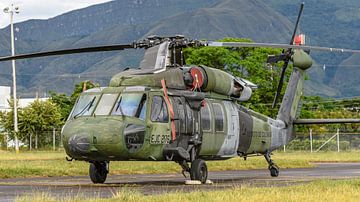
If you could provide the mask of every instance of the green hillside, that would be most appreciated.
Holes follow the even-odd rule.
[[[149,0],[145,1],[117,0],[74,11],[46,20],[30,20],[15,25],[21,29],[17,36],[16,47],[17,53],[62,49],[66,48],[131,42],[153,34],[162,35],[182,34],[199,39],[209,39],[214,40],[226,37],[241,37],[250,38],[258,42],[277,42],[288,43],[297,14],[300,1],[296,0],[197,0]],[[137,67],[144,51],[131,50],[120,53],[103,53],[76,55],[17,61],[18,86],[21,97],[33,97],[37,92],[41,95],[51,90],[68,93],[72,91],[74,84],[84,80],[92,80],[106,86],[112,75],[127,67]],[[353,0],[341,0],[337,1],[325,0],[308,0],[306,4],[303,17],[300,25],[302,30],[307,36],[307,44],[316,45],[351,48],[360,48],[359,28],[360,24],[358,10],[360,2]],[[336,67],[345,60],[347,66],[357,61],[347,58],[351,55],[340,54],[318,53],[312,53],[318,65],[310,71],[310,78],[306,85],[306,93],[310,94],[334,97],[353,96],[359,96],[359,81],[353,76],[355,70],[351,68],[340,69]],[[9,27],[0,30],[0,55],[9,55]],[[0,85],[11,85],[11,68],[10,63],[1,63]],[[322,70],[323,64],[326,64],[326,71]]]
[[[159,0],[139,1],[121,0],[98,5],[64,14],[48,20],[32,20],[15,25],[22,30],[19,34],[17,44],[17,52],[22,53],[43,50],[52,50],[64,48],[129,42],[143,38],[151,34],[164,35],[184,34],[189,37],[212,39],[218,39],[227,36],[252,38],[258,41],[266,41],[271,38],[273,42],[286,42],[290,36],[292,26],[291,22],[259,0],[252,1],[238,0],[229,0],[223,1],[211,0],[187,1],[181,0]],[[42,59],[35,59],[18,62],[18,80],[20,95],[25,96],[34,96],[36,91],[41,94],[51,90],[68,93],[72,91],[74,84],[85,79],[91,79],[106,86],[111,76],[126,67],[137,67],[137,66],[143,52],[127,51],[123,53],[106,53],[53,57]],[[9,84],[4,78],[9,78],[10,66],[5,64],[8,73],[0,76],[0,85]],[[0,53],[2,55],[8,55],[8,41],[4,40]],[[8,39],[7,29],[1,31],[1,39]]]
[[[301,2],[305,2],[305,7],[300,26],[302,32],[307,35],[307,44],[313,45],[345,48],[356,49],[360,49],[360,1],[356,0],[284,0],[280,1],[276,0],[268,0],[267,4],[291,20],[295,20],[298,11],[298,7]],[[319,66],[315,72],[313,68],[309,79],[321,85],[326,85],[336,93],[336,95],[329,94],[326,89],[322,88],[322,91],[314,94],[334,97],[351,97],[360,95],[360,80],[357,78],[359,66],[356,67],[352,65],[359,65],[358,60],[354,59],[359,56],[352,56],[348,54],[330,53],[323,53],[313,52],[312,54]],[[324,63],[326,67],[325,72],[323,68]]]

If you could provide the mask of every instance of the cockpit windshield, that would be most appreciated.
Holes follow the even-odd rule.
[[[90,116],[94,110],[94,109],[96,105],[99,100],[100,94],[83,94],[85,95],[81,95],[76,104],[72,114],[72,117],[77,118],[75,117],[84,116]]]
[[[118,96],[118,94],[103,94],[96,109],[94,113],[96,116],[99,115],[109,115],[110,112]]]
[[[112,115],[122,115],[140,118],[140,119],[144,120],[145,119],[146,105],[146,94],[134,93],[123,93],[119,98],[116,103],[112,112]]]

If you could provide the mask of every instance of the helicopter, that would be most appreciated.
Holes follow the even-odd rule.
[[[107,51],[119,51],[129,49],[145,49],[144,57],[138,69],[127,69],[113,76],[108,87],[95,88],[83,91],[75,104],[61,132],[62,138],[68,161],[76,160],[90,162],[89,175],[92,183],[105,183],[108,174],[110,162],[135,160],[148,161],[172,161],[179,164],[185,177],[188,172],[191,179],[206,184],[208,176],[207,160],[224,160],[237,157],[265,156],[271,176],[275,177],[279,176],[279,168],[271,158],[272,152],[292,141],[295,124],[305,124],[360,123],[360,119],[299,119],[298,114],[300,100],[302,95],[305,73],[312,65],[312,59],[309,54],[310,50],[360,53],[360,50],[356,50],[309,46],[297,42],[296,32],[304,4],[302,3],[290,44],[231,42],[215,42],[189,39],[181,35],[170,37],[152,36],[132,43],[61,50],[2,57],[0,61],[5,61],[59,55]],[[189,47],[203,47],[201,46],[224,47],[260,47],[283,48],[283,54],[268,57],[268,63],[284,62],[278,87],[273,104],[276,105],[281,91],[287,66],[291,61],[294,67],[291,75],[276,118],[271,118],[241,106],[241,102],[249,100],[256,85],[242,78],[236,77],[224,71],[206,66],[185,65],[183,49]]]

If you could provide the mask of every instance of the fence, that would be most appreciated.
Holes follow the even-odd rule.
[[[44,131],[33,134],[23,134],[19,137],[20,141],[19,144],[22,149],[35,150],[39,149],[43,150],[48,149],[56,150],[63,147],[62,143],[62,139],[61,132],[62,131],[53,129],[52,131]],[[10,135],[6,133],[1,133],[0,136],[0,149],[13,149],[13,148],[15,144],[13,140],[11,140]]]
[[[313,131],[311,130],[307,133],[296,133],[295,137],[289,144],[284,147],[284,150],[288,149],[289,150],[306,150],[311,152],[328,151],[339,151],[360,150],[360,133],[356,132],[351,132],[339,131],[341,130],[323,132]]]
[[[307,133],[296,133],[295,137],[289,144],[284,147],[284,150],[300,150],[313,152],[324,151],[341,151],[356,150],[360,150],[360,133],[339,131],[340,130],[335,131],[321,132],[311,130]],[[51,131],[46,131],[36,134],[28,134],[24,136],[27,138],[22,138],[20,144],[21,148],[31,150],[42,149],[40,150],[49,149],[56,150],[63,147],[62,143],[61,130],[53,130]],[[0,149],[13,149],[14,145],[14,142],[10,140],[9,135],[5,133],[0,133]]]

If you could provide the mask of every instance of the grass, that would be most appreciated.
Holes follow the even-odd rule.
[[[260,201],[264,202],[281,201],[324,201],[328,202],[349,201],[359,201],[360,195],[360,179],[356,179],[352,180],[345,180],[333,181],[327,180],[315,181],[310,183],[283,187],[256,187],[244,185],[240,187],[236,187],[227,190],[213,191],[198,191],[187,193],[178,192],[146,196],[140,193],[129,190],[122,190],[114,194],[112,198],[108,199],[90,199],[80,196],[74,198],[60,199],[63,201],[76,201],[80,202],[85,201],[95,202],[120,201],[155,201],[159,202],[178,201],[202,201],[206,202],[217,201]],[[28,201],[57,201],[57,199],[47,193],[34,193],[36,194],[23,196],[16,199],[17,202]]]
[[[65,153],[61,151],[54,152],[52,151],[22,152],[19,154],[7,151],[0,151],[0,178],[31,177],[75,176],[82,175],[88,175],[88,171],[89,163],[77,161],[69,162],[65,161]],[[314,166],[309,162],[360,162],[360,151],[353,151],[351,152],[326,152],[320,153],[298,152],[276,152],[273,157],[274,161],[278,164],[280,168],[289,168],[310,167]],[[181,171],[180,166],[173,162],[110,162],[110,174],[134,174],[157,173],[178,173]],[[245,161],[239,157],[224,161],[207,161],[209,171],[233,170],[248,169],[263,169],[267,168],[267,164],[262,156],[249,158]]]

